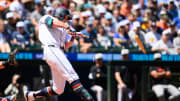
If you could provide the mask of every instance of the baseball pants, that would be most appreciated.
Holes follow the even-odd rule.
[[[172,101],[177,101],[178,100],[179,101],[180,99],[180,93],[177,88],[173,85],[169,84],[165,85],[166,84],[156,84],[158,85],[153,85],[152,89],[159,100],[160,101],[165,101],[165,96],[164,91],[167,90],[170,95],[169,100]]]
[[[58,94],[62,94],[64,91],[66,81],[69,81],[67,82],[71,83],[75,80],[79,79],[78,75],[77,74],[68,60],[63,51],[64,50],[62,50],[58,47],[52,47],[44,46],[44,58],[50,67],[51,69],[52,76],[53,82],[53,86],[52,86],[54,91]]]

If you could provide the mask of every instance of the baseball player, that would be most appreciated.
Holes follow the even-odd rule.
[[[67,23],[72,17],[70,13],[67,9],[58,7],[55,11],[54,16],[55,17],[49,16],[51,15],[46,15],[41,18],[39,24],[39,39],[44,47],[44,58],[48,64],[51,68],[53,83],[53,85],[51,86],[38,91],[28,91],[24,92],[24,94],[26,101],[33,101],[37,98],[40,98],[48,96],[59,95],[63,93],[64,92],[65,82],[68,81],[72,87],[73,91],[80,96],[82,100],[87,101],[94,101],[92,97],[88,92],[83,86],[81,83],[77,74],[63,52],[63,49],[68,49],[73,44],[74,36],[79,35],[74,32],[72,33],[68,24]]]
[[[18,50],[16,49],[10,53],[7,61],[0,61],[0,69],[4,69],[5,67],[12,66],[17,64],[16,61],[15,57],[18,52]],[[0,97],[0,101],[15,101],[16,99],[16,95],[11,95],[13,96]]]

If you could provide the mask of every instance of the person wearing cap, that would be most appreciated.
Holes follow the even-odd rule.
[[[122,20],[123,24],[124,22],[125,28],[125,33],[128,33],[130,29],[130,22],[127,18],[126,20]]]
[[[115,68],[115,81],[116,79],[118,86],[117,84],[118,92],[117,97],[118,97],[117,101],[130,101],[134,96],[136,92],[137,88],[137,78],[135,68],[131,65],[125,64],[127,65],[118,65],[114,66]],[[129,50],[127,49],[122,49],[121,51],[121,55],[122,61],[128,61],[129,59]]]
[[[130,42],[129,38],[125,30],[125,24],[123,21],[121,22],[117,25],[117,33],[114,34],[113,39],[114,45],[117,47],[127,47]]]
[[[32,12],[31,17],[30,15],[32,26],[33,24],[35,28],[35,32],[36,40],[38,40],[38,32],[39,26],[38,28],[39,24],[38,23],[41,17],[42,17],[42,13],[41,10],[42,12],[42,7],[40,3],[36,3],[35,6],[35,10]]]
[[[144,17],[148,18],[149,19],[154,19],[151,17],[153,17],[151,9],[147,8],[148,9],[145,9],[144,13]]]
[[[8,30],[11,32],[9,33],[13,33],[16,29],[16,21],[14,17],[14,13],[12,12],[8,12],[6,15],[7,24],[5,24],[5,27],[9,29]]]
[[[167,54],[169,49],[172,48],[173,48],[173,44],[172,43],[169,39],[169,33],[166,29],[165,31],[163,31],[161,39],[155,44],[152,46],[152,51],[159,51],[163,53],[163,54]]]
[[[160,13],[160,22],[159,20],[156,24],[157,27],[159,27],[164,30],[168,29],[169,25],[168,27],[168,17],[167,12],[166,12],[162,10]]]
[[[84,38],[86,37],[80,38],[80,42],[81,50],[83,53],[87,53],[92,46],[94,46],[94,42],[99,42],[97,40],[97,36],[95,30],[92,28],[93,26],[91,21],[87,21],[86,24],[85,30],[84,28],[81,32],[86,35],[90,37],[88,38]]]
[[[83,9],[86,10],[91,10],[92,9],[92,5],[88,3],[87,3],[83,5]]]
[[[138,47],[138,45],[135,39],[135,35],[138,35],[142,43],[145,45],[145,33],[141,30],[141,26],[140,22],[136,21],[133,23],[133,27],[132,30],[128,32],[128,35],[133,46],[134,47]]]
[[[178,37],[174,38],[173,43],[173,45],[176,50],[177,54],[180,54],[180,30],[178,30],[177,35],[177,36]]]
[[[154,22],[152,22],[151,25],[150,29],[151,31],[146,34],[145,33],[145,38],[146,44],[150,45],[151,47],[157,43],[161,38],[161,36],[157,31],[156,23]]]
[[[30,38],[29,33],[25,32],[24,27],[24,22],[23,21],[19,21],[18,23],[17,21],[16,27],[17,31],[15,31],[12,35],[12,37],[11,44],[15,46],[17,45],[18,46],[22,46],[20,47],[25,48],[25,45],[28,45],[29,43]]]
[[[169,28],[167,30],[170,34],[169,33],[169,38],[171,41],[172,43],[173,41],[173,39],[177,36],[177,32],[176,23],[177,22],[171,21],[169,23]]]
[[[90,72],[88,77],[91,81],[92,79],[92,84],[91,89],[96,93],[96,97],[97,101],[105,101],[107,100],[106,97],[102,96],[103,91],[106,91],[107,89],[107,67],[103,61],[103,54],[101,53],[97,53],[94,58],[95,62],[95,65],[92,66],[90,70]]]
[[[46,10],[46,14],[53,16],[54,9],[51,7],[47,7]]]
[[[79,32],[85,28],[79,24],[80,16],[78,15],[73,15],[72,22],[72,27],[78,32]]]
[[[113,22],[113,18],[112,14],[108,12],[109,13],[106,13],[104,17],[105,21],[104,20],[103,25],[105,29],[105,30],[109,36],[113,36],[116,30],[115,22],[114,24]]]
[[[4,53],[5,51],[6,53],[11,51],[10,45],[9,44],[11,37],[11,35],[5,26],[3,21],[4,20],[0,19],[0,52]]]
[[[162,66],[159,62],[159,64],[154,66],[150,66],[150,75],[152,79],[152,89],[159,101],[178,101],[180,98],[180,92],[174,85],[170,84],[170,80],[171,74],[170,68],[166,66]],[[154,56],[154,61],[161,61],[161,54],[159,53],[155,53]],[[167,91],[170,95],[167,100],[165,96],[165,91]]]
[[[134,5],[133,6],[131,10],[132,13],[136,16],[136,20],[139,21],[140,21],[144,18],[142,18],[140,5],[136,4]]]

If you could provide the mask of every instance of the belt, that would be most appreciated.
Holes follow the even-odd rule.
[[[48,47],[57,47],[54,45],[48,45]],[[60,47],[60,48],[64,50],[64,47]]]

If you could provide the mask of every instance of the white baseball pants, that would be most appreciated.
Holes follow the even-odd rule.
[[[77,74],[70,63],[62,50],[58,47],[52,47],[44,46],[44,58],[48,64],[50,66],[52,75],[53,83],[53,90],[58,94],[62,94],[64,91],[64,89],[66,81],[69,81],[67,82],[71,83],[75,80],[79,79],[79,78]]]

